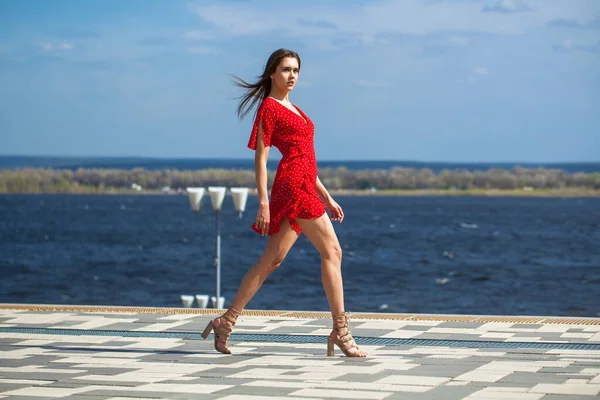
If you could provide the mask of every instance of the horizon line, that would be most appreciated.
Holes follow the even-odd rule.
[[[0,154],[0,158],[15,158],[19,157],[26,158],[47,158],[78,159],[82,158],[97,159],[135,159],[158,160],[216,160],[247,161],[252,162],[254,158],[218,157],[181,157],[173,156],[169,157],[153,156],[138,156],[114,155],[110,156],[102,155],[52,155],[44,154],[40,155],[22,154]],[[316,162],[386,162],[415,163],[458,164],[591,164],[600,163],[600,160],[593,161],[589,160],[583,161],[486,161],[433,161],[402,159],[321,159]],[[268,161],[276,161],[275,159]]]

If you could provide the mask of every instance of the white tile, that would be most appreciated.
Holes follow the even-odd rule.
[[[577,338],[588,339],[593,337],[591,336],[595,336],[591,333],[574,333],[576,332],[571,333],[567,332],[568,333],[564,333],[559,337],[564,338]]]
[[[178,339],[164,340],[149,340],[145,337],[143,340],[139,340],[133,343],[128,344],[121,347],[121,349],[142,349],[165,350],[172,349],[177,347],[181,347],[185,344]]]
[[[445,322],[446,321],[436,320],[429,321],[427,320],[420,320],[416,319],[414,320],[406,321],[408,322],[407,326],[415,326],[432,327],[437,326]]]
[[[132,331],[156,332],[160,332],[180,326],[188,323],[188,321],[175,321],[177,322],[167,323],[157,323],[151,324],[134,329]]]
[[[580,350],[556,349],[552,349],[548,351],[547,350],[547,354],[574,355],[572,356],[583,357],[599,357],[600,359],[600,350],[588,350],[584,351]]]
[[[479,351],[475,353],[471,356],[478,357],[487,357],[485,358],[494,357],[502,357],[506,356],[507,352],[493,351]]]
[[[124,352],[119,352],[117,351],[113,352],[105,351],[100,352],[94,352],[93,356],[101,358],[128,358],[133,359],[140,358],[152,355],[155,353],[132,352],[130,353]],[[104,349],[106,347],[101,347]],[[61,351],[61,355],[63,354]]]
[[[512,337],[516,334],[513,333],[501,332],[490,332],[483,334],[479,337],[484,338],[495,338],[504,339]]]
[[[150,398],[132,397],[112,397],[105,400],[158,400],[155,398]]]
[[[187,320],[198,317],[198,315],[194,314],[173,314],[166,316],[158,318],[156,319],[158,320],[177,320],[175,321],[183,320]]]
[[[527,393],[522,393],[501,391],[495,390],[497,388],[485,388],[481,390],[476,392],[475,392],[464,398],[464,400],[504,400],[508,399],[515,400],[537,400],[541,399],[544,395],[543,394]]]
[[[283,376],[281,380],[256,380],[241,384],[241,386],[264,387],[269,388],[267,387],[288,388],[305,388],[312,385],[305,382],[286,381]]]
[[[499,387],[488,388],[489,390],[497,392],[511,392],[524,393],[528,392],[529,388],[530,387],[513,387],[507,386],[501,387],[497,386]]]
[[[233,379],[252,378],[260,378],[276,376],[280,375],[287,372],[295,371],[295,369],[256,368],[252,368],[252,369],[244,371],[239,372],[235,374],[230,375],[227,377]],[[285,379],[292,379],[298,375],[292,376],[286,376]]]
[[[0,378],[0,384],[5,383],[14,384],[35,385],[44,385],[53,383],[56,380],[40,380],[22,379],[18,379]]]
[[[454,380],[446,383],[445,382],[445,386],[466,386],[472,382],[466,381],[454,381]]]
[[[347,364],[341,359],[308,359],[305,357],[291,357],[287,355],[269,355],[263,357],[245,359],[235,364],[237,366],[245,366],[249,365],[256,366],[264,365],[281,366],[323,367],[324,363],[328,366],[333,365],[342,365]],[[236,351],[238,348],[236,345]],[[366,368],[362,369],[366,371]]]
[[[384,383],[406,385],[433,386],[437,386],[447,382],[451,380],[451,377],[433,377],[427,376],[405,375],[391,375],[375,381],[375,383]]]
[[[594,396],[600,394],[600,384],[587,384],[583,385],[563,384],[537,384],[529,391],[532,393],[554,394],[573,395],[581,395]]]
[[[233,395],[228,395],[224,397],[219,397],[218,400],[289,400],[289,397],[281,396],[270,396],[266,397],[263,395],[246,395],[237,394]],[[302,400],[324,400],[320,398],[313,398],[303,397]]]
[[[511,373],[516,371],[523,372],[537,372],[543,367],[530,362],[518,361],[493,361],[489,363],[478,368],[477,370],[480,371],[493,372],[491,371],[504,372],[509,372]]]
[[[453,334],[476,335],[481,335],[487,333],[487,331],[479,329],[463,328],[450,328],[436,327],[428,329],[427,333]]]
[[[26,365],[28,366],[14,367],[0,367],[0,372],[25,373],[31,373],[42,374],[46,373],[51,374],[73,374],[84,373],[88,371],[84,369],[70,369],[72,368],[65,369],[61,369],[45,368],[44,366],[40,366]]]
[[[593,335],[593,336],[588,339],[588,341],[599,342],[600,342],[600,332],[598,332]]]
[[[584,368],[579,372],[583,374],[596,375],[600,374],[600,368]]]
[[[295,375],[290,375],[280,376],[281,379],[297,380],[304,381],[308,380],[319,381],[329,381],[347,374],[348,373],[344,371],[332,372],[324,372],[306,372],[301,374]],[[265,375],[261,376],[264,377]]]
[[[420,335],[424,332],[420,331],[408,330],[403,330],[399,329],[394,331],[393,331],[380,336],[382,338],[412,338],[416,336]]]
[[[420,366],[420,364],[406,363],[407,364],[402,364],[390,365],[386,364],[384,370],[399,371],[406,371]]]
[[[59,343],[69,341],[72,343],[103,343],[114,340],[119,338],[115,336],[94,336],[92,335],[88,336],[62,335],[40,334],[9,333],[2,333],[1,337],[7,339],[36,340],[36,339],[41,340],[57,342]]]
[[[536,330],[536,332],[541,333],[563,333],[568,331],[568,330],[573,327],[571,325],[557,324],[548,324],[542,326]]]
[[[113,324],[120,323],[132,323],[138,320],[138,318],[132,318],[128,319],[124,318],[111,318],[102,317],[89,320],[76,325],[68,326],[68,329],[75,329],[90,330],[108,326]],[[63,326],[59,326],[55,328],[66,328]]]
[[[215,368],[215,364],[193,364],[177,363],[139,362],[135,361],[128,364],[119,365],[119,368],[128,368],[146,373],[156,372],[161,373],[171,373],[183,375],[207,370]],[[75,366],[78,368],[114,368],[114,364],[106,363],[108,364],[83,364]],[[231,366],[226,366],[229,368],[236,368]]]
[[[115,375],[87,375],[75,377],[72,379],[106,382],[128,382],[151,383],[167,380],[174,378],[181,377],[181,374],[169,374],[145,373],[141,371],[133,371]]]
[[[177,384],[155,383],[143,385],[127,389],[131,391],[156,392],[163,392],[171,394],[176,393],[184,393],[207,394],[233,387],[232,385],[194,384]]]
[[[530,337],[516,336],[512,336],[514,337],[507,338],[503,341],[508,342],[540,342],[542,339],[542,337]]]
[[[438,354],[436,355],[432,355],[426,356],[426,358],[443,359],[462,359],[471,357],[472,356],[464,355],[459,355],[453,354],[455,355],[447,354]]]
[[[325,397],[329,398],[352,399],[372,399],[377,400],[382,399],[394,393],[390,392],[374,392],[362,391],[346,390],[314,389],[302,389],[288,394],[289,397]]]
[[[510,374],[510,372],[482,371],[477,369],[472,371],[465,373],[454,378],[456,380],[464,380],[474,382],[495,382],[501,379]]]
[[[4,323],[13,324],[41,324],[45,325],[54,324],[63,321],[67,320],[71,320],[70,318],[74,317],[74,314],[68,313],[59,313],[57,312],[41,314],[37,314],[33,312],[29,312],[19,315],[15,315],[12,319],[4,321]]]
[[[588,379],[583,379],[579,378],[577,379],[569,379],[564,383],[567,384],[586,384],[590,382],[590,380]],[[594,383],[596,382],[592,382],[590,383]]]
[[[87,356],[74,356],[49,361],[55,363],[77,364],[96,365],[104,365],[113,366],[117,365],[121,366],[129,364],[133,364],[137,362],[137,360],[124,358],[99,358]]]
[[[23,388],[5,392],[1,393],[4,395],[15,396],[26,396],[48,398],[52,398],[65,397],[89,391],[95,390],[98,388],[94,386],[88,386],[80,388],[63,388],[47,387],[33,387]]]
[[[47,345],[57,343],[53,340],[46,340],[34,339],[32,340],[25,340],[21,342],[18,342],[14,343],[14,346],[18,346],[37,347],[45,346]]]
[[[15,360],[20,359],[24,359],[29,357],[38,355],[42,355],[51,351],[51,350],[47,349],[43,349],[38,347],[28,347],[14,350],[4,351],[0,351],[0,359],[11,359]]]
[[[380,320],[371,320],[360,323],[353,324],[355,329],[362,329],[385,330],[396,330],[404,327],[410,324],[410,322],[401,320],[388,320],[384,321]],[[428,329],[428,327],[424,327],[424,330]]]
[[[410,391],[426,391],[431,389],[435,386],[429,386],[422,388],[424,390],[412,388],[416,385],[400,385],[372,382],[374,383],[361,382],[335,381],[331,380],[327,381],[315,380],[305,380],[301,382],[296,382],[285,380],[288,377],[280,376],[281,380],[277,381],[254,381],[243,384],[243,386],[266,387],[279,387],[302,388],[325,389],[359,390],[376,391],[386,391],[390,392],[405,391],[407,387],[410,387]]]

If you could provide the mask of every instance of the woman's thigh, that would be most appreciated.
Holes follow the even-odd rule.
[[[314,219],[306,219],[296,218],[295,220],[302,229],[303,232],[319,252],[323,255],[330,255],[333,253],[341,253],[339,242],[331,221],[327,213],[324,213],[321,217]]]
[[[278,232],[270,236],[262,256],[263,261],[271,263],[281,263],[298,238],[299,234],[292,228],[288,219],[284,218],[281,222],[280,229]]]

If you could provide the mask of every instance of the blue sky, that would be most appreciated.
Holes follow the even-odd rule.
[[[42,155],[252,158],[253,154],[246,146],[252,120],[237,121],[235,114],[236,98],[241,92],[231,84],[230,73],[249,80],[260,74],[271,51],[284,46],[299,51],[303,61],[299,84],[290,98],[315,121],[317,157],[322,160],[370,159],[375,160],[551,162],[600,161],[600,0],[447,0],[243,1],[63,0],[43,1],[1,0],[0,13],[0,154]]]

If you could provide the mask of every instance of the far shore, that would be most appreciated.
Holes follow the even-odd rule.
[[[564,189],[544,189],[530,190],[514,189],[510,190],[492,189],[477,189],[457,190],[449,189],[445,190],[441,189],[426,189],[404,190],[397,189],[387,190],[363,190],[333,189],[329,190],[330,194],[334,196],[450,196],[510,197],[600,197],[600,190],[589,190],[578,188],[568,188]],[[186,195],[185,190],[165,192],[160,190],[141,190],[141,191],[122,189],[109,190],[100,191],[58,192],[45,192],[35,193],[31,192],[13,193],[0,193],[0,195],[36,195],[43,194],[66,195],[151,195],[155,196],[176,195]],[[251,188],[248,195],[256,195],[256,189]]]

